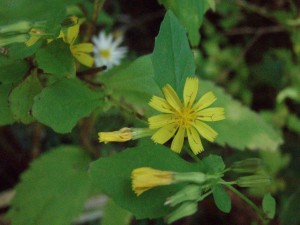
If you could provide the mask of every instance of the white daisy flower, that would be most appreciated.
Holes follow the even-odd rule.
[[[93,50],[94,52],[94,57],[96,66],[99,67],[105,65],[108,69],[120,64],[121,63],[121,59],[124,58],[127,52],[127,48],[125,47],[119,47],[119,46],[123,40],[123,36],[121,35],[116,38],[113,38],[112,33],[107,35],[103,32],[99,32],[99,36],[93,36],[92,39],[94,46]]]

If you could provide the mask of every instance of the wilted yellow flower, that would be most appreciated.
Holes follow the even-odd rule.
[[[98,134],[99,142],[105,142],[103,143],[114,142],[125,142],[130,140],[134,140],[140,138],[148,136],[151,136],[153,133],[153,131],[148,128],[131,128],[125,127],[117,131],[107,132],[99,132]]]
[[[164,98],[153,96],[149,104],[150,106],[163,114],[153,116],[148,119],[150,129],[158,129],[152,137],[153,141],[162,145],[174,136],[171,146],[172,151],[179,153],[183,147],[184,139],[187,135],[189,144],[194,154],[198,154],[204,150],[201,142],[200,135],[212,143],[218,134],[218,133],[203,121],[207,122],[223,120],[225,118],[224,113],[224,108],[220,107],[214,107],[208,108],[216,99],[215,95],[211,92],[205,94],[195,103],[198,91],[198,79],[194,77],[188,77],[186,81],[183,92],[183,103],[173,89],[168,83],[163,89]]]
[[[75,25],[72,26],[68,28],[64,31],[62,31],[60,35],[66,43],[70,44],[70,48],[71,52],[76,59],[82,64],[88,67],[90,67],[93,65],[94,61],[93,57],[88,54],[92,52],[93,50],[93,44],[91,43],[86,43],[74,44],[75,41],[78,35],[80,26],[78,22],[78,18],[76,16],[72,16],[70,19],[72,20]]]
[[[135,169],[134,169],[131,174],[132,182],[132,189],[136,194],[138,196],[142,194],[144,192],[150,189],[158,186],[169,185],[173,182],[173,172],[169,171],[164,171],[158,170],[148,167],[143,167]]]
[[[106,132],[98,132],[99,142],[109,143],[107,142],[124,142],[132,139],[133,135],[132,129],[126,127],[119,130],[120,131]]]

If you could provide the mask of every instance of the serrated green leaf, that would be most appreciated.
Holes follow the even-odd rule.
[[[107,87],[113,89],[113,97],[123,98],[129,104],[131,104],[143,111],[149,109],[148,103],[153,95],[161,92],[156,84],[153,79],[153,70],[151,61],[151,57],[148,55],[137,59],[133,62],[127,67],[123,69],[116,71],[111,71],[104,75],[103,80]]]
[[[168,11],[161,25],[159,33],[155,41],[155,45],[152,57],[153,68],[154,72],[154,79],[160,88],[164,87],[167,83],[171,85],[177,93],[181,96],[186,77],[194,75],[195,71],[195,64],[192,52],[189,45],[184,28],[180,25],[177,19],[171,11]]]
[[[269,219],[273,219],[275,215],[276,211],[276,202],[274,198],[272,197],[270,193],[269,193],[264,196],[262,204],[263,210],[266,215]]]
[[[50,127],[55,131],[59,133],[66,133],[71,131],[78,121],[80,119],[89,115],[95,109],[103,104],[102,93],[98,93],[91,90],[87,87],[80,81],[76,79],[64,79],[59,80],[53,84],[43,89],[41,93],[34,98],[34,102],[32,110],[33,116],[40,122]]]
[[[130,220],[132,216],[132,214],[126,210],[122,209],[111,200],[109,200],[105,206],[103,216],[101,220],[101,225],[114,225],[112,224],[121,225],[126,225],[130,224]]]
[[[16,195],[13,200],[9,213],[13,225],[70,225],[75,216],[79,214],[87,197],[90,187],[90,182],[87,173],[88,166],[90,159],[88,155],[81,149],[71,146],[60,146],[52,150],[33,162],[28,170],[21,176],[21,181],[16,188]]]
[[[217,99],[216,103],[214,103],[214,106],[221,107],[225,107],[225,119],[219,122],[209,123],[219,134],[216,139],[217,143],[223,146],[228,145],[237,149],[242,150],[246,149],[257,150],[265,150],[276,151],[278,147],[283,141],[280,135],[256,113],[252,111],[246,107],[241,105],[238,101],[232,99],[232,97],[224,92],[223,90],[215,85],[209,81],[200,80],[200,88],[199,90],[201,95],[209,91],[211,91],[216,95]]]
[[[162,0],[161,2],[163,3],[166,8],[172,10],[177,17],[181,23],[186,29],[188,33],[190,42],[192,46],[196,46],[199,44],[200,40],[200,35],[199,30],[202,24],[204,16],[205,13],[208,8],[208,4],[207,0],[187,0],[183,1],[179,0]],[[210,3],[211,5],[211,0]]]
[[[42,69],[46,72],[52,74],[58,75],[59,76],[71,78],[75,77],[75,62],[70,50],[69,45],[65,43],[62,39],[58,39],[58,40],[53,41],[44,48],[40,49],[36,54],[36,58],[38,65],[38,67]]]
[[[9,96],[9,102],[10,108],[14,118],[15,119],[22,122],[23,123],[27,124],[33,122],[34,120],[30,112],[33,104],[33,99],[42,89],[42,88],[41,84],[36,74],[31,74],[33,75],[28,76],[25,80],[12,90],[12,91]]]
[[[176,154],[174,154],[169,148],[151,143],[134,148],[130,148],[110,157],[105,158],[101,158],[91,164],[89,173],[96,188],[97,187],[107,194],[113,199],[115,203],[132,212],[138,219],[147,218],[157,218],[165,215],[173,209],[164,205],[166,198],[177,192],[182,186],[177,184],[161,187],[157,187],[150,190],[137,197],[131,189],[131,181],[130,179],[132,170],[139,167],[150,167],[161,170],[184,172],[193,171],[201,171],[209,173],[213,173],[210,168],[206,168],[207,163],[203,163],[206,159],[206,158],[197,163],[190,163],[185,161]],[[215,165],[218,169],[219,165]]]
[[[27,63],[26,62],[22,60],[18,60],[14,61],[13,60],[5,59],[1,58],[3,59],[0,59],[0,83],[4,83],[7,84],[11,83],[15,83],[19,82],[28,71],[29,67]]]
[[[13,86],[12,84],[0,84],[0,126],[5,125],[13,123],[14,121],[12,114],[9,107],[8,101],[8,97],[11,90]]]
[[[218,184],[214,186],[213,191],[213,195],[214,201],[216,205],[219,209],[220,210],[225,213],[229,213],[231,210],[231,199],[227,191],[226,192],[222,186],[223,185]]]

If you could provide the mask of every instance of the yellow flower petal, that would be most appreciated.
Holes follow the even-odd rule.
[[[224,112],[224,108],[220,107],[212,107],[214,108],[209,108],[201,110],[202,111],[197,112],[197,119],[204,121],[217,121],[225,119]]]
[[[94,58],[91,56],[85,53],[76,52],[72,52],[74,57],[82,64],[88,67],[92,67],[92,66],[94,63]]]
[[[185,107],[191,107],[194,102],[198,92],[198,83],[199,83],[198,79],[194,77],[189,77],[191,78],[187,78],[185,83],[183,96],[184,100],[184,103]]]
[[[207,92],[207,93],[203,95],[193,107],[194,111],[199,111],[211,105],[212,104],[216,101],[216,98],[214,94],[212,93],[214,92]]]
[[[125,142],[132,139],[133,135],[132,129],[126,127],[117,131],[109,132],[99,132],[98,134],[98,138],[99,142],[105,142],[103,143],[114,142]]]
[[[68,44],[73,44],[77,37],[79,32],[79,28],[80,26],[81,25],[77,24],[73,26],[72,26],[67,29],[66,36],[63,36],[65,42],[70,43]]]
[[[191,127],[187,129],[187,133],[188,139],[189,144],[192,150],[195,155],[203,151],[204,150],[199,134],[195,128],[193,127]]]
[[[160,128],[166,125],[174,123],[174,115],[172,114],[158,114],[160,115],[153,116],[148,119],[149,124],[149,128],[151,129],[155,129]]]
[[[178,127],[178,125],[174,123],[173,124],[169,124],[161,128],[157,131],[154,134],[151,138],[155,143],[163,144],[169,140],[175,133]]]
[[[172,108],[165,99],[155,96],[153,96],[150,101],[149,104],[150,106],[160,112],[168,113],[172,113],[173,112]]]
[[[183,127],[179,127],[179,128],[173,140],[171,145],[171,149],[175,152],[180,153],[181,150],[183,146],[185,133],[185,128]]]
[[[93,52],[93,44],[91,43],[79,43],[81,44],[72,45],[73,52],[74,51],[76,52],[89,53]]]
[[[168,84],[163,88],[163,92],[165,97],[167,101],[170,105],[171,106],[177,111],[180,112],[182,107],[182,104],[179,98],[173,88]]]
[[[202,122],[198,120],[196,120],[194,126],[200,134],[202,136],[207,140],[211,142],[213,142],[215,138],[216,138],[218,134],[215,130],[205,123]]]
[[[41,37],[42,36],[31,36],[25,43],[27,47],[29,47],[35,44]]]

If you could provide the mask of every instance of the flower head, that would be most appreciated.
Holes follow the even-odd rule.
[[[85,43],[75,44],[75,40],[77,39],[79,32],[79,30],[80,26],[78,22],[78,18],[76,16],[72,16],[71,19],[75,25],[69,27],[65,30],[62,31],[60,35],[66,43],[70,44],[70,50],[73,56],[82,64],[88,67],[90,67],[93,65],[94,61],[93,57],[88,54],[92,52],[93,51],[93,47],[92,43]]]
[[[198,78],[188,77],[186,81],[183,92],[183,103],[173,89],[168,83],[163,89],[164,98],[153,96],[149,104],[150,106],[163,114],[153,116],[148,119],[150,129],[155,129],[157,130],[152,137],[153,141],[162,145],[174,136],[171,146],[172,151],[179,153],[183,147],[184,139],[187,136],[189,144],[194,154],[198,154],[204,150],[200,137],[200,135],[212,143],[217,136],[217,132],[204,122],[209,122],[222,120],[225,118],[224,113],[224,108],[220,107],[212,107],[208,108],[216,99],[215,95],[211,92],[204,94],[199,100],[195,102],[198,91]]]
[[[173,172],[169,171],[164,171],[158,170],[148,167],[139,167],[141,168],[134,169],[131,174],[132,182],[132,189],[136,194],[138,196],[142,194],[144,192],[150,189],[158,186],[169,185],[173,182]]]
[[[94,55],[96,66],[100,67],[101,66],[105,65],[108,69],[120,64],[122,58],[124,58],[124,57],[127,52],[127,48],[125,47],[119,47],[119,46],[123,40],[122,34],[116,38],[112,38],[114,37],[110,34],[106,35],[104,32],[100,32],[98,36],[93,36],[92,40],[94,44]]]

